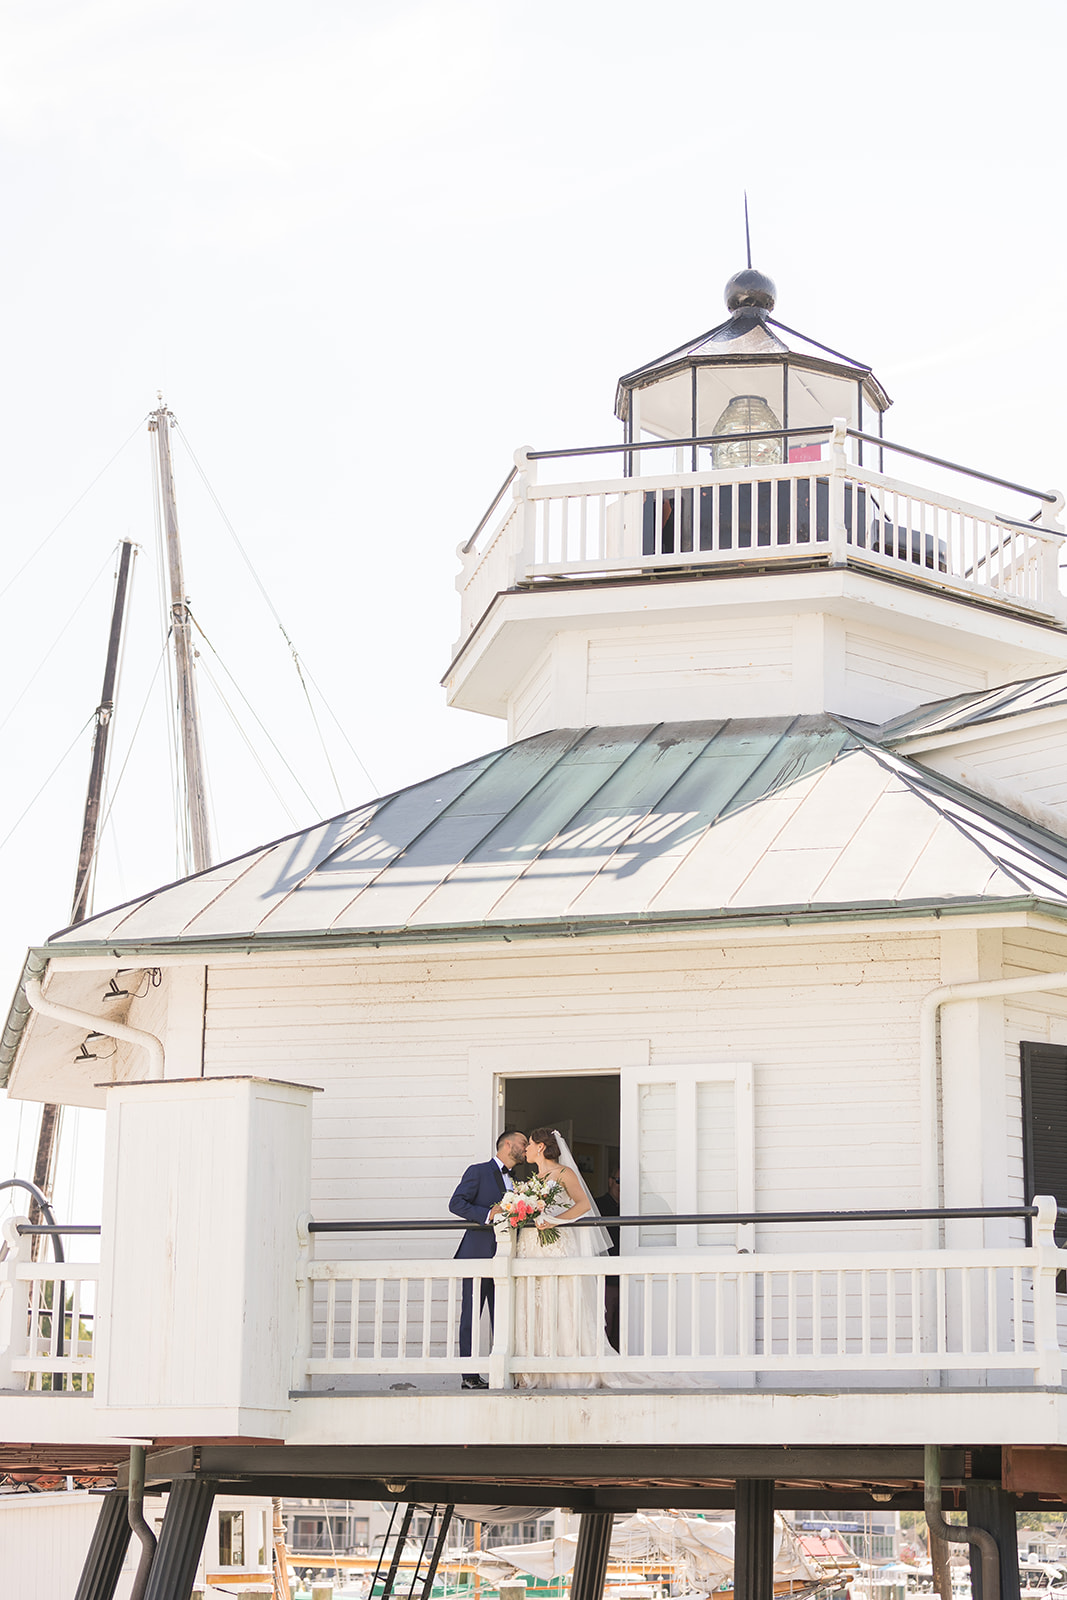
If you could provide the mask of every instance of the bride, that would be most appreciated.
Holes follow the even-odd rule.
[[[519,1230],[517,1255],[520,1259],[544,1261],[547,1270],[544,1275],[516,1278],[514,1355],[595,1356],[601,1346],[604,1318],[599,1278],[561,1275],[555,1264],[560,1258],[607,1255],[612,1241],[603,1227],[570,1228],[566,1224],[589,1214],[600,1215],[588,1189],[577,1170],[565,1141],[556,1129],[537,1128],[528,1136],[526,1160],[536,1165],[539,1177],[557,1180],[571,1204],[558,1202],[541,1216],[535,1226]],[[610,1386],[606,1378],[591,1372],[555,1373],[519,1373],[515,1381],[518,1388],[593,1388]],[[539,1236],[540,1230],[559,1228],[558,1242],[545,1244]]]

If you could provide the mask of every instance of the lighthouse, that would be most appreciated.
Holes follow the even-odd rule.
[[[771,1600],[777,1507],[924,1508],[933,1530],[969,1545],[982,1600],[1016,1596],[1015,1511],[1067,1505],[1067,1261],[1060,1210],[1067,1207],[1067,659],[1058,491],[1003,480],[993,460],[956,464],[893,435],[887,393],[869,366],[781,322],[774,283],[751,267],[731,278],[720,323],[618,379],[613,436],[564,448],[521,447],[500,493],[460,551],[458,636],[443,678],[449,703],[500,719],[499,749],[64,929],[29,952],[0,1053],[12,1097],[106,1108],[108,1131],[98,1264],[78,1267],[76,1292],[94,1313],[72,1341],[48,1311],[71,1269],[27,1255],[30,1236],[11,1224],[0,1283],[3,1449],[73,1472],[86,1451],[115,1477],[83,1578],[82,1600],[109,1600],[113,1559],[142,1486],[171,1494],[146,1593],[179,1597],[216,1494],[335,1494],[454,1509],[563,1505],[582,1514],[573,1600],[600,1600],[615,1514],[654,1508],[733,1510],[738,1600]],[[449,1199],[460,1175],[509,1128],[560,1127],[592,1188],[621,1175],[620,1255],[558,1262],[551,1275],[501,1242],[477,1267],[495,1289],[472,1352],[459,1348],[464,1276]],[[602,1330],[581,1350],[520,1327],[538,1272],[545,1296],[592,1293]],[[472,1363],[485,1372],[485,1391],[460,1386]]]

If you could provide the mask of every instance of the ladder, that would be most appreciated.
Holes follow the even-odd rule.
[[[454,1510],[454,1504],[426,1507],[410,1501],[402,1506],[399,1501],[394,1504],[389,1524],[367,1595],[367,1600],[396,1600],[403,1594],[403,1584],[397,1585],[401,1562],[408,1546],[412,1521],[417,1510],[429,1511],[425,1532],[403,1600],[414,1600],[421,1575],[422,1585],[418,1600],[431,1600],[433,1586]],[[388,1556],[388,1566],[383,1579],[382,1570]],[[391,1556],[389,1552],[390,1540],[394,1541]],[[402,1509],[403,1513],[397,1528],[397,1518]],[[380,1581],[383,1587],[376,1589]]]

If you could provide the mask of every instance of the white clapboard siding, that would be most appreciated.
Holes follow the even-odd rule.
[[[845,678],[848,704],[853,704],[858,690],[872,707],[883,706],[885,716],[915,704],[988,687],[988,674],[980,661],[969,662],[949,648],[938,649],[931,641],[905,640],[889,632],[873,628],[848,628],[845,633]]]
[[[670,706],[670,716],[701,718],[717,715],[769,715],[781,710],[782,686],[790,684],[795,673],[794,621],[793,617],[737,620],[725,618],[664,625],[650,624],[630,629],[593,631],[588,643],[583,721],[591,724],[661,720]]]
[[[509,741],[515,742],[539,732],[553,724],[547,714],[551,696],[554,668],[554,661],[551,653],[547,651],[531,670],[514,695],[509,705]]]
[[[971,788],[1007,802],[1028,802],[1053,818],[1067,820],[1067,741],[1063,722],[1039,729],[1007,729],[985,739],[976,727],[974,738],[938,749],[916,751],[915,760]]]
[[[724,619],[686,624],[673,623],[591,633],[588,654],[588,688],[591,695],[603,691],[615,693],[627,676],[647,682],[658,680],[686,687],[727,680],[743,682],[788,682],[793,672],[793,618]]]
[[[472,1078],[472,1052],[498,1052],[506,1073],[510,1046],[543,1046],[545,1073],[551,1072],[561,1044],[580,1051],[585,1041],[597,1041],[600,1066],[611,1066],[611,1040],[632,1061],[632,1040],[646,1038],[652,1065],[750,1060],[754,1068],[756,1201],[760,1209],[906,1205],[918,1203],[917,1015],[920,998],[939,981],[938,936],[904,930],[869,941],[854,931],[824,932],[816,939],[783,933],[764,942],[676,941],[642,934],[626,940],[426,951],[373,951],[286,967],[212,970],[208,990],[205,1044],[207,1073],[255,1072],[322,1086],[314,1106],[313,1211],[322,1218],[416,1218],[446,1215],[449,1195],[466,1164],[486,1157],[491,1118],[486,1081]],[[330,1253],[450,1256],[456,1237],[445,1233],[400,1240],[388,1236],[330,1239]],[[760,1229],[759,1248],[857,1248],[870,1231],[767,1229]],[[915,1231],[899,1230],[885,1244],[914,1245]],[[871,1148],[871,1125],[884,1136]]]

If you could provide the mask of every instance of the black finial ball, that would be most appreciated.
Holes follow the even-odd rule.
[[[733,312],[746,308],[757,308],[769,311],[773,310],[776,298],[776,286],[768,276],[752,268],[747,268],[733,275],[726,285],[725,298],[727,309]]]

